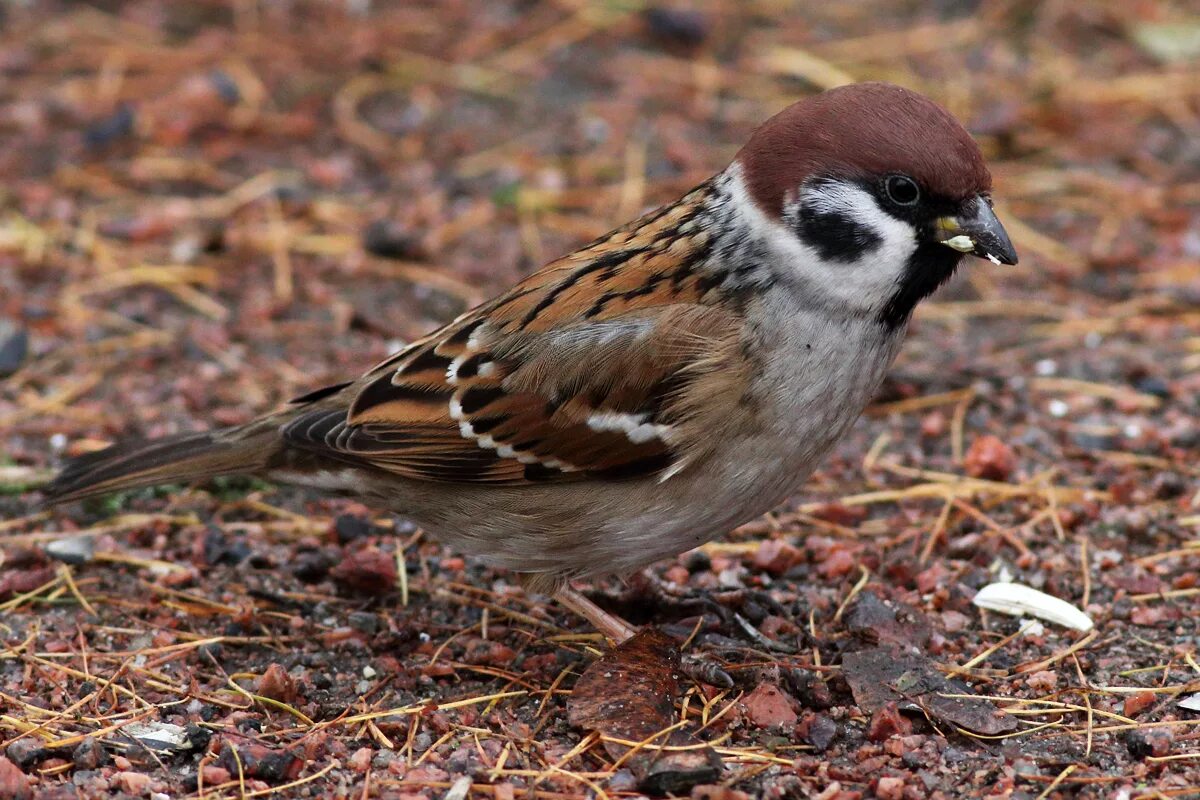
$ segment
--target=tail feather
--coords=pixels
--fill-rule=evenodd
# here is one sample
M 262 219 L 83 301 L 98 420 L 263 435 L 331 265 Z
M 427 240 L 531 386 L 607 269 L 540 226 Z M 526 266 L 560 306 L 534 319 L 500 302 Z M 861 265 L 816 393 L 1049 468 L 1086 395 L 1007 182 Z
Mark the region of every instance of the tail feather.
M 185 434 L 152 440 L 137 440 L 119 443 L 104 449 L 77 457 L 68 462 L 58 476 L 42 490 L 49 504 L 58 504 L 119 491 L 148 487 L 164 483 L 201 480 L 225 475 L 258 473 L 267 468 L 280 451 L 281 444 L 277 425 L 252 424 L 248 426 L 197 434 Z

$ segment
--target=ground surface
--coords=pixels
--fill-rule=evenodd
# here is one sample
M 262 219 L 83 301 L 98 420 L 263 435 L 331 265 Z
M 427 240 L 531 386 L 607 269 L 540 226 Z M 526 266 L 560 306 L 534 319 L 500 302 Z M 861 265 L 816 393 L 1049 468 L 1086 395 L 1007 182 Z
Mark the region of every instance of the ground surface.
M 894 79 L 941 99 L 978 135 L 995 170 L 997 206 L 1022 255 L 1019 268 L 974 267 L 922 310 L 882 398 L 789 508 L 654 570 L 675 598 L 644 582 L 596 586 L 598 602 L 675 635 L 724 665 L 736 684 L 728 691 L 683 681 L 662 725 L 684 718 L 726 765 L 704 788 L 673 787 L 702 797 L 1175 797 L 1200 795 L 1200 715 L 1178 704 L 1200 686 L 1196 453 L 1200 445 L 1200 67 L 1196 17 L 1157 3 L 844 3 L 710 2 L 702 13 L 564 0 L 534 3 L 359 3 L 5 4 L 0 9 L 0 541 L 0 796 L 338 796 L 567 797 L 636 794 L 648 749 L 630 755 L 566 710 L 581 673 L 605 648 L 575 617 L 516 590 L 513 579 L 445 550 L 403 521 L 355 504 L 244 481 L 152 491 L 45 512 L 34 489 L 59 457 L 129 433 L 152 435 L 242 421 L 292 396 L 364 369 L 395 347 L 555 256 L 685 189 L 725 164 L 755 123 L 800 95 L 848 79 Z M 1097 625 L 1089 634 L 982 612 L 970 602 L 977 588 L 1006 575 L 1084 608 Z

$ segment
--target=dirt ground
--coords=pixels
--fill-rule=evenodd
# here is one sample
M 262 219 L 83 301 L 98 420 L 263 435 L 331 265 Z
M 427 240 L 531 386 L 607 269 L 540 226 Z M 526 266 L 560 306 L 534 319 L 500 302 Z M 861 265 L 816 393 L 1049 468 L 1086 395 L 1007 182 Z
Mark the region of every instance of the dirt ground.
M 1200 719 L 1197 621 L 1200 617 L 1200 423 L 1200 14 L 1187 4 L 939 0 L 933 3 L 614 2 L 142 2 L 0 4 L 0 797 L 278 797 L 615 798 L 660 791 L 701 798 L 1168 798 L 1200 796 Z M 652 570 L 657 579 L 594 585 L 596 602 L 674 637 L 734 678 L 730 688 L 674 678 L 662 652 L 618 653 L 581 680 L 607 647 L 583 622 L 471 558 L 445 550 L 406 521 L 359 504 L 245 480 L 162 488 L 44 511 L 37 490 L 62 457 L 129 434 L 156 435 L 244 421 L 310 389 L 350 376 L 557 255 L 678 194 L 724 166 L 755 124 L 799 96 L 850 80 L 895 80 L 941 100 L 977 135 L 993 168 L 997 206 L 1022 256 L 1017 268 L 974 265 L 918 313 L 905 351 L 871 410 L 788 508 Z M 1089 632 L 982 611 L 971 600 L 983 585 L 1008 578 L 1070 602 L 1096 623 Z M 586 704 L 636 685 L 661 687 L 645 719 L 598 719 Z M 690 757 L 705 762 L 691 773 L 660 768 Z

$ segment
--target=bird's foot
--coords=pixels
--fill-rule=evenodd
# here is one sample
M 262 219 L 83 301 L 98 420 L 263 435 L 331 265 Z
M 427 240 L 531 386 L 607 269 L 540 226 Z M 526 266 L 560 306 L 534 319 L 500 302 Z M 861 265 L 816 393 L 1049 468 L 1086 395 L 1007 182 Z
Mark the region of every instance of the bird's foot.
M 603 609 L 568 584 L 555 591 L 554 597 L 565 607 L 583 617 L 595 628 L 619 646 L 634 636 L 638 630 L 620 617 Z M 680 657 L 679 667 L 682 674 L 696 681 L 727 689 L 734 686 L 733 678 L 711 658 L 693 654 L 685 654 Z

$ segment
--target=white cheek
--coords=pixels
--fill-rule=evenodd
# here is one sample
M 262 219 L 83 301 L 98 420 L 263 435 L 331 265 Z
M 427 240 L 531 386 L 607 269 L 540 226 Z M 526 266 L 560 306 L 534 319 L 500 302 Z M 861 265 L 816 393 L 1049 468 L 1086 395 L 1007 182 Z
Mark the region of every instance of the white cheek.
M 805 191 L 801 196 L 800 203 L 821 213 L 836 214 L 853 219 L 878 239 L 878 244 L 864 251 L 858 258 L 848 261 L 823 259 L 817 250 L 792 237 L 806 254 L 799 262 L 798 270 L 807 277 L 831 288 L 841 301 L 851 304 L 865 304 L 874 308 L 891 298 L 918 243 L 914 226 L 881 210 L 873 196 L 859 187 L 848 184 L 825 184 L 818 190 Z
M 818 189 L 807 189 L 798 202 L 819 212 L 847 216 L 871 232 L 878 241 L 853 260 L 823 258 L 818 249 L 807 244 L 786 224 L 767 217 L 746 197 L 743 216 L 775 253 L 778 263 L 782 264 L 811 300 L 833 307 L 860 310 L 869 314 L 882 308 L 892 296 L 917 245 L 916 232 L 911 225 L 882 211 L 871 194 L 852 184 L 824 182 Z M 732 194 L 746 193 L 740 174 L 735 174 L 730 186 Z M 796 209 L 789 209 L 785 216 L 790 216 Z

